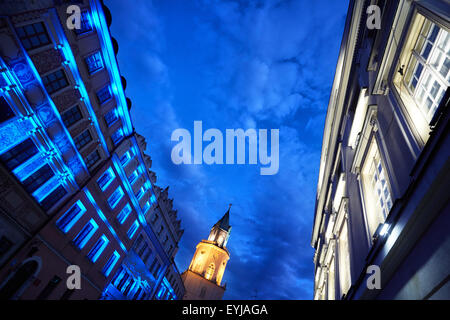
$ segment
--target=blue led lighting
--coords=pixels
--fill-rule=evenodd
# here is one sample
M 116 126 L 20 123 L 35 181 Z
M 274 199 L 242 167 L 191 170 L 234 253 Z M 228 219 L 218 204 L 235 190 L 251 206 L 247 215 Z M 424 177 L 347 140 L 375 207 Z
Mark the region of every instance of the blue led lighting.
M 40 117 L 42 115 L 38 109 L 44 106 L 50 106 L 46 110 L 46 112 L 51 111 L 45 114 L 51 118 L 55 116 L 62 122 L 61 118 L 57 109 L 53 102 L 48 95 L 45 89 L 43 89 L 43 93 L 47 99 L 47 101 L 39 106 L 34 111 L 28 103 L 28 100 L 24 97 L 23 93 L 25 89 L 15 73 L 11 71 L 1 58 L 0 60 L 3 71 L 3 75 L 7 78 L 10 85 L 14 85 L 12 89 L 19 99 L 27 112 L 27 120 L 32 122 L 35 128 L 46 128 L 48 124 L 43 123 Z M 34 77 L 30 80 L 33 81 L 38 82 L 42 89 L 44 87 L 41 78 L 32 61 L 22 46 L 20 42 L 16 36 L 17 42 L 20 46 L 29 71 Z M 63 171 L 72 172 L 77 175 L 78 166 L 72 166 L 68 167 L 63 160 L 62 156 L 58 149 L 53 142 L 47 135 L 42 135 L 45 142 L 50 149 L 54 149 L 57 153 L 59 157 L 59 162 L 63 169 Z M 61 125 L 70 143 L 74 146 L 73 140 L 64 125 Z M 74 186 L 78 186 L 73 174 L 67 177 Z M 80 164 L 85 165 L 81 156 L 78 153 L 78 159 Z M 27 132 L 24 136 L 30 136 L 34 135 L 34 130 Z M 47 152 L 43 147 L 38 145 L 41 152 Z M 8 23 L 11 29 L 14 30 L 12 25 L 8 19 Z
M 95 263 L 103 252 L 109 242 L 108 238 L 104 235 L 103 234 L 88 254 L 88 257 L 90 257 L 92 262 Z
M 90 219 L 90 220 L 74 239 L 74 241 L 78 247 L 79 249 L 83 249 L 86 244 L 97 230 L 98 229 L 98 225 L 95 221 L 94 219 Z M 85 229 L 85 227 L 86 229 L 89 223 L 92 227 L 92 229 L 85 235 L 82 234 Z M 80 238 L 82 240 L 78 243 L 77 243 Z
M 127 253 L 126 247 L 124 245 L 120 239 L 115 231 L 109 223 L 104 215 L 98 206 L 96 202 L 88 189 L 85 187 L 83 190 L 85 193 L 87 197 L 96 210 L 98 215 L 108 228 L 115 238 L 124 252 Z
M 54 176 L 51 178 L 45 183 L 41 186 L 35 191 L 32 194 L 35 199 L 39 202 L 41 202 L 48 195 L 60 185 L 60 182 L 57 176 Z
M 112 42 L 108 26 L 106 22 L 101 2 L 97 0 L 90 0 L 92 21 L 97 31 L 102 49 L 104 61 L 106 68 L 110 74 L 112 91 L 118 102 L 118 112 L 124 126 L 125 131 L 125 135 L 130 135 L 132 132 L 132 127 L 131 118 L 129 113 L 125 95 L 114 51 L 112 46 Z
M 120 254 L 116 251 L 115 250 L 113 254 L 110 258 L 105 265 L 102 272 L 107 278 L 111 272 L 116 264 L 120 257 Z
M 70 208 L 57 220 L 56 225 L 65 233 L 67 233 L 86 211 L 86 209 L 81 200 L 79 200 Z
M 60 48 L 64 57 L 68 63 L 67 65 L 71 72 L 75 80 L 84 103 L 90 115 L 91 120 L 93 124 L 97 131 L 99 138 L 104 150 L 105 154 L 109 156 L 108 148 L 104 137 L 101 130 L 98 122 L 97 117 L 91 104 L 90 99 L 81 76 L 78 71 L 78 67 L 75 58 L 72 53 L 70 45 L 61 26 L 58 15 L 55 9 L 50 9 L 54 12 L 51 16 L 53 21 L 53 25 L 58 36 L 58 40 L 62 42 Z
M 110 167 L 98 178 L 97 182 L 99 186 L 102 191 L 105 191 L 115 178 L 115 174 L 111 167 Z

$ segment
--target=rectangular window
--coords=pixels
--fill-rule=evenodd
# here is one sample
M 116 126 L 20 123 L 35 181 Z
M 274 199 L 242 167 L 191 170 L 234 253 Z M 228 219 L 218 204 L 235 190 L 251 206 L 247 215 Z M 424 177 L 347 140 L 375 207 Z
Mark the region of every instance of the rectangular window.
M 28 139 L 17 145 L 1 155 L 0 159 L 6 167 L 10 170 L 12 170 L 20 165 L 33 156 L 38 153 L 38 149 L 34 143 L 31 139 Z
M 68 128 L 79 121 L 82 117 L 80 110 L 78 106 L 75 106 L 66 111 L 61 115 L 64 125 Z
M 145 214 L 150 207 L 150 205 L 149 201 L 147 201 L 142 209 L 143 213 Z
M 15 114 L 6 100 L 3 96 L 0 96 L 0 123 L 2 123 L 16 116 L 15 115 Z
M 138 177 L 138 175 L 137 170 L 134 170 L 128 178 L 129 183 L 132 184 L 133 184 Z
M 67 194 L 67 190 L 62 186 L 59 186 L 55 189 L 40 202 L 40 204 L 44 210 L 48 210 L 52 207 Z
M 87 256 L 94 264 L 97 261 L 99 257 L 107 246 L 109 242 L 109 241 L 105 235 L 102 235 L 89 252 Z
M 137 230 L 138 230 L 139 224 L 137 220 L 135 220 L 135 221 L 129 229 L 127 233 L 128 238 L 131 239 L 132 239 Z
M 78 150 L 80 150 L 90 142 L 92 141 L 92 137 L 90 133 L 89 129 L 86 130 L 76 137 L 74 138 L 74 142 Z
M 362 178 L 365 206 L 366 219 L 369 229 L 370 236 L 373 236 L 380 223 L 384 222 L 392 206 L 392 200 L 386 173 L 382 163 L 376 140 L 373 138 L 368 150 L 368 152 L 362 167 Z
M 445 94 L 446 89 L 450 86 L 450 35 L 448 31 L 420 15 L 423 21 L 414 46 L 412 50 L 405 74 L 404 80 L 414 99 L 419 108 L 428 122 L 431 120 Z
M 81 11 L 80 23 L 80 27 L 79 29 L 75 29 L 75 32 L 78 36 L 79 35 L 92 31 L 92 25 L 90 15 L 88 11 L 83 11 L 82 13 Z
M 94 167 L 92 166 L 97 163 L 100 158 L 100 156 L 98 150 L 95 150 L 95 151 L 88 155 L 86 158 L 85 162 L 88 168 Z
M 96 231 L 98 229 L 98 225 L 92 218 L 83 228 L 74 239 L 73 242 L 76 247 L 80 249 L 82 249 L 90 239 Z
M 124 153 L 120 159 L 120 162 L 122 166 L 125 166 L 131 158 L 132 157 L 131 155 L 131 151 L 126 151 L 128 152 Z
M 344 221 L 339 237 L 338 246 L 339 266 L 340 288 L 340 292 L 341 296 L 347 293 L 351 285 L 350 262 L 350 251 L 348 239 L 348 230 L 347 223 L 348 222 Z
M 151 202 L 154 203 L 156 202 L 156 198 L 154 194 L 152 194 L 150 198 Z
M 97 91 L 96 95 L 99 103 L 100 105 L 111 99 L 111 94 L 109 85 L 108 85 Z
M 117 219 L 120 224 L 123 224 L 127 219 L 132 210 L 130 204 L 127 203 L 117 216 Z
M 41 47 L 50 44 L 50 40 L 43 22 L 36 22 L 38 23 L 31 24 L 21 27 L 16 28 L 17 33 L 25 49 L 29 50 Z
M 99 70 L 103 68 L 103 63 L 102 59 L 101 54 L 100 52 L 94 52 L 96 53 L 92 54 L 85 58 L 85 61 L 89 74 L 92 74 Z
M 109 276 L 115 265 L 119 259 L 120 257 L 119 253 L 116 251 L 114 251 L 114 252 L 103 268 L 102 273 L 107 277 Z
M 104 119 L 107 126 L 109 127 L 114 123 L 116 122 L 118 118 L 116 109 L 112 109 L 112 110 L 105 114 Z
M 86 211 L 86 207 L 82 204 L 81 200 L 79 200 L 67 211 L 57 220 L 56 224 L 59 229 L 65 233 L 67 233 Z
M 111 209 L 114 209 L 116 205 L 117 205 L 124 195 L 124 193 L 121 187 L 119 186 L 112 194 L 108 199 L 108 203 Z
M 109 167 L 100 177 L 97 181 L 98 185 L 102 191 L 105 191 L 114 179 L 115 178 L 115 174 L 111 167 Z
M 135 195 L 137 199 L 140 199 L 143 195 L 145 191 L 144 192 L 144 187 L 142 186 L 137 192 Z
M 32 193 L 36 190 L 46 182 L 52 177 L 54 176 L 54 172 L 48 164 L 47 164 L 42 167 L 36 171 L 23 181 L 22 183 L 27 192 Z
M 123 130 L 120 128 L 111 135 L 111 138 L 115 146 L 116 145 L 123 139 Z
M 63 88 L 68 87 L 69 83 L 65 74 L 63 70 L 61 69 L 60 69 L 46 76 L 43 76 L 42 79 L 44 85 L 49 95 Z

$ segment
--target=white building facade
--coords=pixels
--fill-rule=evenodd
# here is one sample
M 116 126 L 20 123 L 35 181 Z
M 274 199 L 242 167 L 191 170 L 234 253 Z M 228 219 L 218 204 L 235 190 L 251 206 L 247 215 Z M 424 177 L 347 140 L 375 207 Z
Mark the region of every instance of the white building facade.
M 315 216 L 311 244 L 314 248 L 315 279 L 314 300 L 353 299 L 450 299 L 449 271 L 450 267 L 450 206 L 448 201 L 450 186 L 449 90 L 450 78 L 450 2 L 443 0 L 351 0 L 341 46 L 325 124 L 316 201 Z M 376 14 L 375 5 L 380 9 L 380 28 L 369 28 Z

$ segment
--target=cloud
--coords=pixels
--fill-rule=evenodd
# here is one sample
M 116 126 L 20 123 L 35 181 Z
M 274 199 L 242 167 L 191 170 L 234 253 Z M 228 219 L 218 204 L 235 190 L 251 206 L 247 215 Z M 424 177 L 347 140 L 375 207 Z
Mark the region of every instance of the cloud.
M 137 1 L 132 7 L 120 1 L 110 1 L 113 18 L 112 35 L 120 41 L 119 62 L 122 72 L 128 81 L 127 94 L 133 100 L 132 117 L 137 131 L 146 137 L 159 185 L 170 185 L 170 196 L 179 212 L 185 232 L 175 259 L 180 270 L 187 268 L 199 241 L 206 238 L 212 225 L 223 215 L 229 202 L 233 203 L 230 220 L 233 227 L 228 245 L 231 255 L 224 278 L 227 283 L 226 299 L 311 299 L 313 290 L 313 252 L 310 243 L 323 126 L 347 7 L 340 1 L 319 0 L 313 1 L 226 1 L 196 0 L 192 1 Z M 276 176 L 260 176 L 258 165 L 175 166 L 170 159 L 172 130 L 183 127 L 192 130 L 193 120 L 203 120 L 204 128 L 241 128 L 280 129 L 280 169 Z M 130 20 L 126 25 L 114 23 Z

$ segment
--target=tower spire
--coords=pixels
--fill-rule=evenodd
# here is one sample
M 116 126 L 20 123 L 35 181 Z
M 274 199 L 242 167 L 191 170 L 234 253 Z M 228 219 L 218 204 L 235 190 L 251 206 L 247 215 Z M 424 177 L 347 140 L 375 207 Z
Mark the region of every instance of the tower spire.
M 231 228 L 231 227 L 229 224 L 229 217 L 230 211 L 232 204 L 230 203 L 228 209 L 224 215 L 214 226 L 215 227 L 217 226 L 225 231 L 229 232 Z

